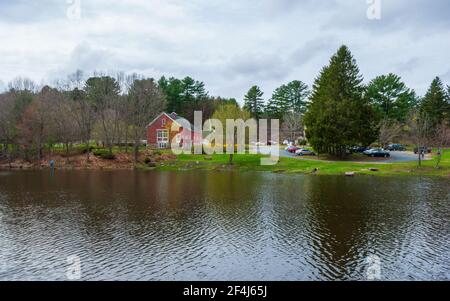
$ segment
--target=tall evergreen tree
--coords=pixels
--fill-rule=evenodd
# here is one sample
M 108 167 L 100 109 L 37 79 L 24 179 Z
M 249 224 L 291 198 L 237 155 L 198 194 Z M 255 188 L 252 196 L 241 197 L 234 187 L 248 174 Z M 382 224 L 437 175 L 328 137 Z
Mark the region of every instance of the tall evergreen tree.
M 285 114 L 291 112 L 304 114 L 306 111 L 306 100 L 309 94 L 308 86 L 304 83 L 300 81 L 295 80 L 285 85 L 283 85 L 276 89 L 273 94 L 266 107 L 266 112 L 269 117 L 281 119 Z
M 281 109 L 278 103 L 272 99 L 270 99 L 264 108 L 264 116 L 268 118 L 280 119 L 283 115 L 283 112 L 286 110 Z
M 447 102 L 448 106 L 446 120 L 448 125 L 450 126 L 450 86 L 447 86 Z
M 261 116 L 264 110 L 264 104 L 262 96 L 264 94 L 257 85 L 250 88 L 250 89 L 244 97 L 244 109 L 251 113 L 252 117 L 259 119 Z
M 165 96 L 167 103 L 166 111 L 171 112 L 176 112 L 181 113 L 182 103 L 182 97 L 183 89 L 181 80 L 172 77 L 167 80 L 164 76 L 158 81 L 158 86 L 163 92 Z
M 163 76 L 158 82 L 158 86 L 164 93 L 167 103 L 166 111 L 171 112 L 175 112 L 187 118 L 187 115 L 192 115 L 192 109 L 198 106 L 199 102 L 206 100 L 208 96 L 203 82 L 197 81 L 190 77 L 186 77 L 182 80 L 174 78 L 169 78 L 168 80 Z
M 190 77 L 186 77 L 182 80 L 182 84 L 183 92 L 182 94 L 183 100 L 186 103 L 197 101 L 207 97 L 207 94 L 204 87 L 204 83 L 202 82 L 196 81 L 192 78 Z
M 362 84 L 363 79 L 355 60 L 349 50 L 346 46 L 342 46 L 331 59 L 329 65 L 323 68 L 319 76 L 314 83 L 312 95 L 308 109 L 304 119 L 307 137 L 314 148 L 321 153 L 326 153 L 339 156 L 345 156 L 348 147 L 359 143 L 367 145 L 373 142 L 376 138 L 376 130 L 374 112 L 368 101 L 363 95 L 364 88 Z
M 437 77 L 432 81 L 431 85 L 423 99 L 420 108 L 422 113 L 426 114 L 429 120 L 431 126 L 434 128 L 443 121 L 450 119 L 450 108 L 448 100 L 448 96 L 446 92 L 443 84 L 439 77 Z
M 380 119 L 385 119 L 395 121 L 404 122 L 407 120 L 410 110 L 417 104 L 415 92 L 407 87 L 401 80 L 401 78 L 397 75 L 391 73 L 387 75 L 378 76 L 370 82 L 367 88 L 367 96 L 369 100 L 375 107 Z

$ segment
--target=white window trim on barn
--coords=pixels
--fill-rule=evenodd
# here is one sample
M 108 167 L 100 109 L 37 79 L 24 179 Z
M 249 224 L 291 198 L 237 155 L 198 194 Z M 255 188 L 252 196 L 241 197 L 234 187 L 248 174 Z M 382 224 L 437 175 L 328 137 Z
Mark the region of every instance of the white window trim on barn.
M 169 131 L 165 129 L 160 129 L 158 130 L 157 131 L 157 144 L 158 148 L 163 149 L 167 148 L 169 144 Z

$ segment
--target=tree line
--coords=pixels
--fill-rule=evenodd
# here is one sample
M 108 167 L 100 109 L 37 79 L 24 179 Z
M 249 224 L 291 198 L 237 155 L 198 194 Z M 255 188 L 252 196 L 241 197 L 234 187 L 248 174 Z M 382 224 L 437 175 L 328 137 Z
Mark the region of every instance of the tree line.
M 299 133 L 304 127 L 308 141 L 317 152 L 342 157 L 346 155 L 350 147 L 359 145 L 368 146 L 375 142 L 384 147 L 389 143 L 402 137 L 420 146 L 432 145 L 441 146 L 448 146 L 450 133 L 450 87 L 444 85 L 440 78 L 436 77 L 423 97 L 419 97 L 413 89 L 408 88 L 399 76 L 392 73 L 376 77 L 367 84 L 363 84 L 363 77 L 352 54 L 346 46 L 342 46 L 332 57 L 328 65 L 322 68 L 311 89 L 301 81 L 293 81 L 276 89 L 267 103 L 263 102 L 263 93 L 258 86 L 253 86 L 244 97 L 244 107 L 254 118 L 277 118 L 282 120 L 283 128 Z
M 82 71 L 78 71 L 63 79 L 57 80 L 52 88 L 47 85 L 41 88 L 31 80 L 24 78 L 16 78 L 8 84 L 8 91 L 0 94 L 0 159 L 7 158 L 10 162 L 15 159 L 22 158 L 28 161 L 36 160 L 40 162 L 43 158 L 44 150 L 52 152 L 56 145 L 63 145 L 65 154 L 68 158 L 76 146 L 81 152 L 85 153 L 88 161 L 93 148 L 92 141 L 108 151 L 105 158 L 113 158 L 113 146 L 122 146 L 128 152 L 128 145 L 133 144 L 135 163 L 139 158 L 139 147 L 144 139 L 147 125 L 163 111 L 175 112 L 193 122 L 194 111 L 202 111 L 205 119 L 211 118 L 216 109 L 224 105 L 239 107 L 236 100 L 209 96 L 202 83 L 188 76 L 182 79 L 161 77 L 158 81 L 136 74 L 127 75 L 122 72 L 113 75 L 97 74 L 85 79 Z
M 83 81 L 79 75 L 70 78 L 67 82 L 59 83 L 57 88 L 46 86 L 39 90 L 32 81 L 25 79 L 17 79 L 9 84 L 9 91 L 0 94 L 0 143 L 2 143 L 2 154 L 11 160 L 17 157 L 21 157 L 30 162 L 35 157 L 40 163 L 45 146 L 51 150 L 55 144 L 63 144 L 68 156 L 74 144 L 81 143 L 85 145 L 85 152 L 89 161 L 90 144 L 93 139 L 102 142 L 112 156 L 112 146 L 133 140 L 136 162 L 138 155 L 138 148 L 142 139 L 145 135 L 145 129 L 150 119 L 165 108 L 166 101 L 163 94 L 153 79 L 148 79 L 134 74 L 123 78 L 114 78 L 110 76 L 95 76 Z
M 39 87 L 30 79 L 18 78 L 9 83 L 8 90 L 0 95 L 0 133 L 1 155 L 11 160 L 19 156 L 27 160 L 36 159 L 40 162 L 45 147 L 51 150 L 53 145 L 62 144 L 68 155 L 75 144 L 82 144 L 88 160 L 91 148 L 91 141 L 101 142 L 112 156 L 113 146 L 126 144 L 132 141 L 136 163 L 139 155 L 139 146 L 144 138 L 147 124 L 162 111 L 175 112 L 193 122 L 194 111 L 202 110 L 204 119 L 214 116 L 218 119 L 247 116 L 255 118 L 280 119 L 284 136 L 293 140 L 305 132 L 309 143 L 319 152 L 344 157 L 349 147 L 357 145 L 369 145 L 377 141 L 381 145 L 391 142 L 406 132 L 416 145 L 433 144 L 447 145 L 450 122 L 450 88 L 444 85 L 439 78 L 434 78 L 425 96 L 419 97 L 413 89 L 408 88 L 399 76 L 391 73 L 379 76 L 365 84 L 356 62 L 348 48 L 343 45 L 332 57 L 327 65 L 323 67 L 311 88 L 300 80 L 294 80 L 275 89 L 268 101 L 264 101 L 264 92 L 257 86 L 252 86 L 243 98 L 242 108 L 236 99 L 209 96 L 204 83 L 187 76 L 183 79 L 162 77 L 158 80 L 135 74 L 128 75 L 121 72 L 114 75 L 96 74 L 86 79 L 80 70 L 50 86 Z

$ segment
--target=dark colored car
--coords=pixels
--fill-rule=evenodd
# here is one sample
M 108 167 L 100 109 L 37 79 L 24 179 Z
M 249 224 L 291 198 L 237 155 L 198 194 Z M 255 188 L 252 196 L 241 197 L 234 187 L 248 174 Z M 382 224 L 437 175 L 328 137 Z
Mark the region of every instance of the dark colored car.
M 362 153 L 367 150 L 369 149 L 367 147 L 359 146 L 355 146 L 351 148 L 351 152 L 354 153 Z
M 426 154 L 428 153 L 429 155 L 432 151 L 432 149 L 427 147 L 423 147 L 417 148 L 418 147 L 414 148 L 414 152 L 415 154 L 422 153 L 422 152 Z
M 299 148 L 295 146 L 290 146 L 286 148 L 286 152 L 287 151 L 291 153 L 295 153 Z
M 364 151 L 364 154 L 370 157 L 383 157 L 387 158 L 390 157 L 390 153 L 387 151 L 383 149 L 379 148 L 375 148 L 373 149 L 369 149 L 371 150 Z
M 389 146 L 388 144 L 387 150 L 392 151 L 406 151 L 406 147 L 400 144 L 390 144 Z

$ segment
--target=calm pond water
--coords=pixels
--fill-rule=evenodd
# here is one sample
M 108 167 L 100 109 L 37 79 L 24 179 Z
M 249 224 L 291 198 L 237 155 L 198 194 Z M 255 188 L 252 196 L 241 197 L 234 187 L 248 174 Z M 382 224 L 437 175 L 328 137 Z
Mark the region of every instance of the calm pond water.
M 381 280 L 450 280 L 450 184 L 448 179 L 406 177 L 357 177 L 353 178 L 324 176 L 281 175 L 265 173 L 153 172 L 116 171 L 112 172 L 73 171 L 57 172 L 53 177 L 48 171 L 36 172 L 0 172 L 0 280 L 66 280 L 67 257 L 75 255 L 81 259 L 82 280 L 365 280 L 370 263 L 367 256 L 378 256 L 380 260 Z

